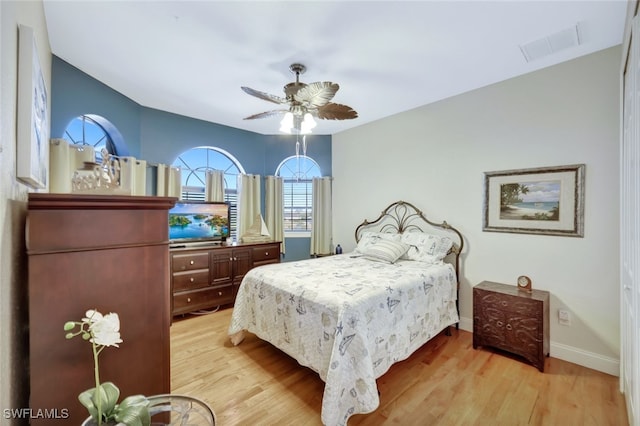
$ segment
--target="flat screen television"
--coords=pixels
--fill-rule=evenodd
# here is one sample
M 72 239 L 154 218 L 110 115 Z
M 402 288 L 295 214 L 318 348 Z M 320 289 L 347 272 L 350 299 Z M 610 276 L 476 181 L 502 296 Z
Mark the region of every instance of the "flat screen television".
M 217 202 L 178 201 L 173 208 L 169 210 L 169 239 L 171 244 L 182 244 L 204 242 L 208 242 L 225 241 L 230 234 L 230 211 L 228 203 Z

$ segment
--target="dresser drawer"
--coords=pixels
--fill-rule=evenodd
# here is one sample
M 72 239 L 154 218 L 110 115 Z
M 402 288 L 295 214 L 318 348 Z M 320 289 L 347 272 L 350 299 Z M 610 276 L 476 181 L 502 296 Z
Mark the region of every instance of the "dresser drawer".
M 233 286 L 229 285 L 230 286 L 225 286 L 209 288 L 181 293 L 174 294 L 173 299 L 173 305 L 174 313 L 187 312 L 199 309 L 232 303 L 233 301 L 234 291 Z
M 483 309 L 492 309 L 504 312 L 521 315 L 529 317 L 536 316 L 541 314 L 541 303 L 534 300 L 520 298 L 520 297 L 501 294 L 479 290 L 477 291 L 479 298 L 479 302 Z
M 173 273 L 173 291 L 181 291 L 200 288 L 207 287 L 209 284 L 209 269 L 204 269 L 202 270 L 197 270 Z
M 279 249 L 279 245 L 268 245 L 270 246 L 254 247 L 252 253 L 252 260 L 254 264 L 270 263 L 278 261 L 280 256 Z
M 183 271 L 188 270 L 205 269 L 209 268 L 209 252 L 201 252 L 199 253 L 195 253 L 173 254 L 172 259 L 172 268 L 173 272 Z
M 170 251 L 171 283 L 171 293 L 170 297 L 172 310 L 174 316 L 204 309 L 208 309 L 223 305 L 230 305 L 234 303 L 238 287 L 246 273 L 253 268 L 258 266 L 280 262 L 280 243 L 275 241 L 260 243 L 243 243 L 232 245 L 222 244 L 198 247 L 175 247 Z

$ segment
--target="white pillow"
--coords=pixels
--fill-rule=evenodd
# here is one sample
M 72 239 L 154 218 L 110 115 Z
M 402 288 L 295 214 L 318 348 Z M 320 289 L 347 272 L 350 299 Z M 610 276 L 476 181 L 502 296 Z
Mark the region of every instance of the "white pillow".
M 421 232 L 408 232 L 402 234 L 400 241 L 408 245 L 410 247 L 402 258 L 405 259 L 428 263 L 439 263 L 443 261 L 453 245 L 453 241 L 448 237 L 429 234 Z
M 375 232 L 371 231 L 364 231 L 361 235 L 356 248 L 355 251 L 362 253 L 364 253 L 367 249 L 370 246 L 381 240 L 385 240 L 398 241 L 399 243 L 401 237 L 400 234 L 394 233 Z
M 409 248 L 408 245 L 401 242 L 388 239 L 378 239 L 376 242 L 365 247 L 363 253 L 364 257 L 373 260 L 390 263 L 394 263 L 406 253 Z

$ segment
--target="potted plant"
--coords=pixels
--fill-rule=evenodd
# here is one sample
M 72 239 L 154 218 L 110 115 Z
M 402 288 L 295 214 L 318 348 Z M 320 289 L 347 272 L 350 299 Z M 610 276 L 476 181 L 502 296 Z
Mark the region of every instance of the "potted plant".
M 116 385 L 110 382 L 101 383 L 99 372 L 99 355 L 108 346 L 118 347 L 121 342 L 120 334 L 120 322 L 117 313 L 111 313 L 104 315 L 94 309 L 86 311 L 85 317 L 79 322 L 69 321 L 64 324 L 67 339 L 79 336 L 91 344 L 94 364 L 95 387 L 87 390 L 79 394 L 78 399 L 89 411 L 90 417 L 85 420 L 84 425 L 123 424 L 129 426 L 150 426 L 149 400 L 143 395 L 135 395 L 127 397 L 119 403 L 120 391 Z

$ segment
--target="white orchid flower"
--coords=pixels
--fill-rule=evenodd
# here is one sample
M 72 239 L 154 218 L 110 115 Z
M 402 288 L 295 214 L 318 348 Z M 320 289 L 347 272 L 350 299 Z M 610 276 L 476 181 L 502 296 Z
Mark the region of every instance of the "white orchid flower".
M 94 343 L 105 346 L 112 346 L 119 347 L 118 343 L 123 343 L 119 333 L 120 327 L 119 315 L 115 313 L 110 313 L 103 316 L 96 320 L 93 316 L 93 321 L 90 326 L 90 330 L 93 336 L 91 340 Z
M 82 322 L 87 324 L 91 324 L 102 319 L 104 317 L 103 316 L 99 311 L 95 310 L 91 309 L 93 310 L 87 310 L 85 314 L 85 316 L 82 320 Z

